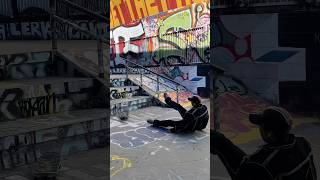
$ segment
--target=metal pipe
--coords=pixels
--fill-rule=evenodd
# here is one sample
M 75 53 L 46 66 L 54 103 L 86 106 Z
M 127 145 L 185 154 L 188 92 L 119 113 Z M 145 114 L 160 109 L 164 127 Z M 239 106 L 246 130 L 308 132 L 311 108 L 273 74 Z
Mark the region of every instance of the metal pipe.
M 140 70 L 140 78 L 141 86 L 143 86 L 143 81 L 142 83 L 143 79 L 142 76 L 142 72 Z
M 131 63 L 132 64 L 133 64 L 141 69 L 143 69 L 162 78 L 167 79 L 167 80 L 179 85 L 180 86 L 187 90 L 187 91 L 191 92 L 189 89 L 177 82 L 176 81 L 162 75 L 152 71 L 138 64 L 126 59 L 123 59 L 126 61 Z
M 179 86 L 177 86 L 177 91 L 176 89 L 177 95 L 176 100 L 177 98 L 177 103 L 179 103 Z
M 103 52 L 103 42 L 101 41 L 102 37 L 101 33 L 102 33 L 101 23 L 97 22 L 97 43 L 98 59 L 99 75 L 100 78 L 104 78 L 104 69 Z
M 159 82 L 159 76 L 157 76 L 157 94 L 159 99 L 159 89 L 160 91 Z

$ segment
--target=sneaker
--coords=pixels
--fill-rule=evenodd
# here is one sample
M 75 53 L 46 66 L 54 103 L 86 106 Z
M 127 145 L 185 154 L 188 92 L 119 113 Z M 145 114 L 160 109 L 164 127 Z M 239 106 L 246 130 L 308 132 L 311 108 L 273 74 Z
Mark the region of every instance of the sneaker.
M 146 121 L 150 124 L 153 124 L 154 122 L 154 120 L 149 119 Z

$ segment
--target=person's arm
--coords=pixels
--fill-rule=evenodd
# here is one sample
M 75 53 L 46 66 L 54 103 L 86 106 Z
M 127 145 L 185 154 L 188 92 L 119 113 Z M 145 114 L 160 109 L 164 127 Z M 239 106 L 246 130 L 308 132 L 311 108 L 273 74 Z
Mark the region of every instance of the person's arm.
M 173 108 L 178 111 L 179 111 L 181 115 L 184 115 L 187 111 L 186 109 L 179 104 L 171 100 L 171 99 L 166 92 L 165 94 L 164 92 L 164 96 L 166 104 L 171 108 Z

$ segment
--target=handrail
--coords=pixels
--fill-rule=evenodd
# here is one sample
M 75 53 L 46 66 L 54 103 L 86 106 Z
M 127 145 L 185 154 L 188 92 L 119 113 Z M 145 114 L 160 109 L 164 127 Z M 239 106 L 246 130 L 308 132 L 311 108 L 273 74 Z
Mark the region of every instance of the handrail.
M 91 36 L 96 39 L 97 43 L 98 61 L 99 75 L 100 79 L 105 77 L 105 73 L 103 55 L 103 43 L 109 44 L 109 40 L 105 40 L 101 32 L 101 28 L 99 31 L 101 20 L 107 22 L 108 18 L 101 15 L 85 8 L 69 1 L 70 0 L 51 0 L 50 3 L 50 22 L 52 30 L 51 32 L 52 34 L 52 62 L 54 61 L 55 53 L 56 55 L 58 48 L 57 41 L 56 22 L 54 21 L 60 21 L 69 25 Z M 98 29 L 97 34 L 92 33 L 89 31 L 66 19 L 57 15 L 57 2 L 65 3 L 70 7 L 88 14 L 97 18 L 97 27 Z
M 159 76 L 163 78 L 176 84 L 177 84 L 190 92 L 193 92 L 191 91 L 183 85 L 182 85 L 178 82 L 176 82 L 176 81 L 162 75 L 158 73 L 152 71 L 136 63 L 126 59 L 122 59 L 125 60 L 127 62 L 134 64 L 134 65 L 139 67 L 140 68 L 145 70 L 151 73 L 157 75 L 155 76 Z
M 160 82 L 158 82 L 165 86 L 173 90 L 177 90 L 175 89 L 174 89 L 168 85 L 164 83 Z M 152 78 L 146 75 L 141 73 L 142 75 L 154 81 L 157 81 L 157 79 Z M 132 68 L 132 69 L 134 68 L 130 67 L 128 68 Z M 188 88 L 187 90 L 189 91 Z M 180 84 L 179 86 L 181 86 Z
M 109 42 L 103 38 L 97 38 L 97 35 L 93 33 L 88 30 L 83 28 L 80 26 L 76 24 L 71 22 L 68 20 L 56 15 L 53 15 L 53 16 L 55 19 L 67 24 L 74 27 L 75 28 L 81 31 L 82 32 L 87 34 L 98 40 L 102 41 L 102 42 L 107 44 Z

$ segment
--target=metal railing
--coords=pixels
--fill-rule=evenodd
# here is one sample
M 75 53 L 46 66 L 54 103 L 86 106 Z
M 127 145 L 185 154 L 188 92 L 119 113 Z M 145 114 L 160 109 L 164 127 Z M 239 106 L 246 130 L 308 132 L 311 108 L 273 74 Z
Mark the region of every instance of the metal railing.
M 143 77 L 145 77 L 155 82 L 156 82 L 156 89 L 155 91 L 150 88 L 149 89 L 157 94 L 158 99 L 160 96 L 161 91 L 160 90 L 160 85 L 164 86 L 176 92 L 176 95 L 177 103 L 179 103 L 179 92 L 181 92 L 181 90 L 186 90 L 184 91 L 189 92 L 192 94 L 194 93 L 191 91 L 186 87 L 182 85 L 178 82 L 167 77 L 158 73 L 152 71 L 136 63 L 129 60 L 125 59 L 126 63 L 125 65 L 126 71 L 126 78 L 128 79 L 130 72 L 135 74 L 139 74 L 140 76 L 140 85 L 142 88 L 143 84 Z M 170 86 L 165 83 L 161 82 L 160 79 L 165 79 L 168 81 L 169 81 L 175 85 L 174 87 Z M 154 75 L 156 77 L 150 77 L 150 75 Z M 134 65 L 132 66 L 129 65 Z
M 297 0 L 238 0 L 234 1 L 230 0 L 215 0 L 213 6 L 214 7 L 219 8 L 237 6 L 247 6 L 251 7 L 258 6 L 268 6 L 285 5 L 294 5 L 299 3 L 299 1 Z
M 103 52 L 103 43 L 109 44 L 109 41 L 105 39 L 104 38 L 102 34 L 102 28 L 103 28 L 101 24 L 103 22 L 108 22 L 108 18 L 79 5 L 72 2 L 68 0 L 50 0 L 50 21 L 52 29 L 52 61 L 54 61 L 54 57 L 56 56 L 58 47 L 57 40 L 57 28 L 56 23 L 58 22 L 69 25 L 78 30 L 82 32 L 87 34 L 93 38 L 95 38 L 97 42 L 98 61 L 99 73 L 99 77 L 104 79 L 105 75 L 104 69 Z M 97 30 L 97 34 L 91 32 L 86 29 L 85 29 L 71 21 L 63 17 L 59 16 L 57 6 L 58 8 L 57 3 L 64 4 L 69 8 L 72 8 L 76 10 L 84 13 L 95 18 L 96 18 Z

